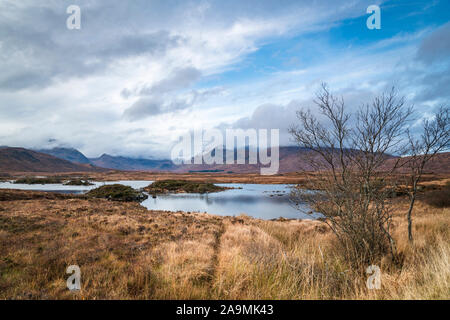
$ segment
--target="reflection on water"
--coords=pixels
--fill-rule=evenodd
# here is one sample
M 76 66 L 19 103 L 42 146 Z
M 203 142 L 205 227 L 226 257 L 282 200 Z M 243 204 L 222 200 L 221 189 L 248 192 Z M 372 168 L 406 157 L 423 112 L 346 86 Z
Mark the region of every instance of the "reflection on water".
M 178 194 L 158 195 L 156 199 L 150 197 L 141 203 L 146 208 L 155 210 L 176 211 L 204 212 L 213 214 L 231 216 L 236 216 L 244 213 L 255 218 L 268 219 L 272 219 L 281 217 L 288 218 L 317 218 L 318 215 L 311 216 L 304 213 L 309 211 L 306 205 L 302 206 L 300 211 L 293 206 L 289 200 L 290 185 L 232 184 L 218 184 L 221 186 L 231 187 L 236 188 L 222 192 L 207 194 Z M 108 182 L 93 182 L 94 186 L 66 186 L 59 184 L 35 185 L 17 184 L 13 184 L 9 182 L 0 182 L 0 189 L 14 189 L 57 192 L 66 193 L 83 193 L 105 184 L 122 184 L 138 189 L 148 186 L 153 181 L 112 181 Z
M 33 185 L 25 184 L 14 184 L 10 182 L 0 182 L 0 189 L 17 189 L 22 190 L 45 191 L 49 192 L 70 193 L 84 193 L 90 190 L 98 187 L 104 185 L 116 184 L 120 184 L 132 187 L 136 189 L 144 188 L 154 181 L 144 181 L 136 180 L 134 181 L 119 181 L 97 182 L 90 182 L 94 184 L 91 186 L 68 186 L 60 184 L 49 184 L 41 185 L 37 184 Z
M 236 184 L 218 184 L 221 186 L 233 187 L 243 189 L 234 189 L 221 192 L 201 195 L 199 194 L 181 194 L 159 195 L 155 199 L 150 197 L 141 204 L 149 209 L 157 210 L 180 211 L 205 212 L 214 214 L 230 216 L 236 216 L 243 213 L 256 218 L 267 219 L 272 219 L 281 217 L 288 218 L 311 218 L 311 216 L 301 212 L 293 206 L 289 200 L 290 186 L 286 185 Z M 305 204 L 302 211 L 309 211 Z M 312 216 L 317 218 L 318 216 Z

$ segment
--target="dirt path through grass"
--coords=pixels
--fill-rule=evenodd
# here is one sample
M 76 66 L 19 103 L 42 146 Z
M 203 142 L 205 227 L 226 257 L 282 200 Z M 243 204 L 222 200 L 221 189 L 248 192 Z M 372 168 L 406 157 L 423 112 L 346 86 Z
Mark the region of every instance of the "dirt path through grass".
M 226 229 L 225 225 L 223 221 L 221 221 L 219 230 L 215 233 L 214 237 L 215 237 L 213 245 L 213 250 L 214 250 L 213 254 L 211 258 L 211 263 L 209 269 L 208 267 L 208 272 L 209 276 L 208 279 L 210 288 L 211 287 L 213 287 L 215 280 L 217 276 L 218 267 L 219 259 L 219 255 L 221 247 L 221 243 L 222 237 L 226 230 Z

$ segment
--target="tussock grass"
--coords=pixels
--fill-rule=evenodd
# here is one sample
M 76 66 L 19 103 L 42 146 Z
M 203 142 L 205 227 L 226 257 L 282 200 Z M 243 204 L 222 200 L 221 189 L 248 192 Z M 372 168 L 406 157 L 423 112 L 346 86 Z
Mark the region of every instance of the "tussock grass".
M 437 208 L 441 208 L 450 207 L 450 181 L 445 184 L 445 185 L 438 189 L 427 193 L 425 200 L 428 204 L 432 206 Z
M 425 205 L 418 205 L 419 214 L 415 223 L 415 232 L 417 239 L 413 245 L 408 244 L 406 233 L 407 224 L 399 215 L 396 220 L 396 235 L 401 253 L 405 259 L 402 266 L 395 265 L 387 256 L 380 263 L 382 274 L 382 290 L 368 290 L 366 286 L 367 276 L 363 270 L 354 270 L 342 253 L 337 250 L 336 241 L 330 231 L 325 229 L 320 222 L 310 221 L 292 221 L 286 222 L 260 221 L 254 226 L 242 225 L 229 227 L 223 237 L 220 264 L 220 270 L 216 285 L 218 289 L 215 298 L 244 299 L 450 299 L 450 238 L 448 232 L 450 225 L 449 213 L 447 209 L 437 211 Z M 400 205 L 397 210 L 401 210 L 404 205 Z
M 244 216 L 234 218 L 195 213 L 148 211 L 137 203 L 113 202 L 102 199 L 40 199 L 0 202 L 0 299 L 317 299 L 450 299 L 450 208 L 434 208 L 419 199 L 414 214 L 414 244 L 407 241 L 406 200 L 399 198 L 395 200 L 394 234 L 399 253 L 403 258 L 401 265 L 393 263 L 389 257 L 384 257 L 379 263 L 382 275 L 381 290 L 367 290 L 366 285 L 367 276 L 365 270 L 352 267 L 338 248 L 334 235 L 322 222 L 309 220 L 263 221 Z M 82 291 L 76 295 L 66 288 L 66 268 L 72 264 L 80 265 L 82 275 Z
M 45 184 L 59 184 L 63 182 L 62 178 L 58 177 L 50 177 L 42 178 L 30 177 L 26 177 L 24 178 L 20 178 L 14 181 L 14 184 L 27 184 L 31 185 L 40 184 L 44 185 Z

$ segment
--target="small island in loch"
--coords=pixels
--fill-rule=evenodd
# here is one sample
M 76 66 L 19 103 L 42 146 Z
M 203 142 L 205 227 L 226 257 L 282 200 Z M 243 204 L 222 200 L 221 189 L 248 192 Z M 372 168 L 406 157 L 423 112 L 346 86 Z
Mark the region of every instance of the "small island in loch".
M 212 183 L 207 182 L 203 182 L 183 180 L 161 180 L 153 183 L 144 189 L 147 192 L 154 195 L 158 194 L 173 193 L 197 193 L 201 194 L 217 192 L 224 191 L 230 189 L 229 187 L 218 186 Z

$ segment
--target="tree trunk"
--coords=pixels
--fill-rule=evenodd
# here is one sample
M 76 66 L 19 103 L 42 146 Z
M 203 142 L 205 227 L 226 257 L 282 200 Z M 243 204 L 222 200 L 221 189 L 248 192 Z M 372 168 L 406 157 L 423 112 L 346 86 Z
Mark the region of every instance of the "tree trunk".
M 414 190 L 412 195 L 411 196 L 410 200 L 410 204 L 407 215 L 408 225 L 408 238 L 411 243 L 413 242 L 412 229 L 412 217 L 411 217 L 414 204 L 416 196 L 416 191 Z

